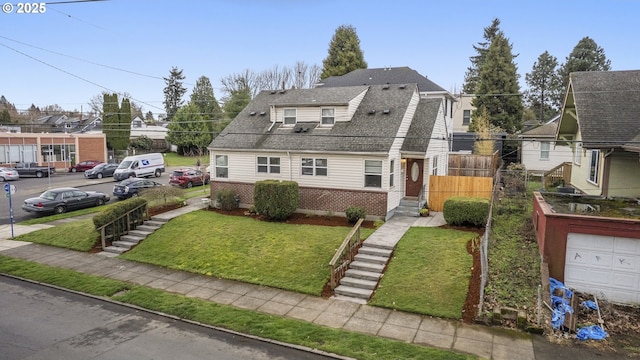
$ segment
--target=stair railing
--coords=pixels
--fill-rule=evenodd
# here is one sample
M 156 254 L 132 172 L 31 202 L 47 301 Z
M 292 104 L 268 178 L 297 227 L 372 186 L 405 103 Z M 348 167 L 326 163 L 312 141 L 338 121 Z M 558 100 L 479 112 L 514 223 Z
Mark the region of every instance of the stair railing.
M 348 269 L 350 264 L 354 259 L 363 241 L 360 234 L 360 229 L 364 219 L 360 218 L 346 237 L 336 252 L 329 264 L 331 271 L 330 285 L 332 290 L 336 288 Z
M 103 252 L 106 247 L 106 242 L 109 238 L 113 241 L 119 240 L 120 236 L 127 234 L 130 230 L 135 229 L 138 225 L 142 225 L 144 221 L 149 219 L 146 202 L 145 203 L 127 212 L 110 222 L 98 228 L 97 229 L 100 234 L 101 240 L 101 245 Z

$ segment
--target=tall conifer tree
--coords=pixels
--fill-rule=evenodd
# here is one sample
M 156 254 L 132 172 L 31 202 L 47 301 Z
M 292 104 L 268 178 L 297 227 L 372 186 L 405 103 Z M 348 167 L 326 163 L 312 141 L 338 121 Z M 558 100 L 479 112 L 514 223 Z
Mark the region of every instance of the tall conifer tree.
M 341 25 L 336 31 L 329 45 L 328 55 L 323 61 L 323 70 L 321 76 L 322 79 L 332 76 L 340 76 L 357 69 L 366 69 L 368 65 L 364 59 L 363 53 L 360 47 L 360 41 L 357 35 L 356 30 L 352 25 Z

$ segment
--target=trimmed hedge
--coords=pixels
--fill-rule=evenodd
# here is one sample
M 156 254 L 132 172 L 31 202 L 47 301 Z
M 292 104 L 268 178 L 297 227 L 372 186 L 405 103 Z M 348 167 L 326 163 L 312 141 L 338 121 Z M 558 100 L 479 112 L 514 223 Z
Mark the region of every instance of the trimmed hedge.
M 113 240 L 117 240 L 124 231 L 133 225 L 140 224 L 145 220 L 145 216 L 147 212 L 147 200 L 141 197 L 135 197 L 119 202 L 111 206 L 100 213 L 93 217 L 93 222 L 96 229 L 108 224 L 112 223 L 104 229 L 107 236 L 113 236 Z M 115 221 L 120 217 L 139 206 L 141 208 L 136 211 L 132 212 L 129 217 L 129 223 L 128 225 L 125 218 Z
M 345 210 L 345 214 L 347 219 L 349 223 L 356 223 L 360 218 L 365 219 L 366 217 L 366 211 L 364 208 L 356 206 L 350 206 Z
M 298 183 L 293 181 L 264 180 L 255 183 L 254 192 L 254 205 L 257 213 L 263 215 L 272 220 L 282 221 L 290 217 L 299 206 L 300 196 Z
M 489 200 L 485 198 L 455 196 L 447 199 L 444 204 L 443 213 L 444 218 L 448 225 L 463 226 L 485 227 L 489 212 Z
M 229 189 L 221 189 L 215 192 L 215 200 L 220 208 L 220 209 L 225 210 L 232 210 L 238 208 L 238 203 L 236 200 L 236 196 L 235 192 Z

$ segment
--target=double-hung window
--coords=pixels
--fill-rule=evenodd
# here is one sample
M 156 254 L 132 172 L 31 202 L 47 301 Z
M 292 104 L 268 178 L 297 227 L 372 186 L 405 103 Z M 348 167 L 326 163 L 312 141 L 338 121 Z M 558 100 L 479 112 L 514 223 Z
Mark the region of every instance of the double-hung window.
M 226 155 L 216 155 L 215 158 L 215 177 L 218 178 L 228 178 L 228 156 Z
M 598 184 L 598 177 L 600 158 L 600 150 L 591 150 L 590 153 L 589 164 L 589 168 L 588 181 L 589 181 L 595 184 Z
M 323 108 L 322 110 L 322 114 L 321 125 L 333 125 L 335 122 L 335 109 L 333 108 Z
M 547 160 L 549 159 L 550 149 L 550 142 L 545 141 L 541 141 L 543 142 L 540 142 L 540 159 L 543 160 Z
M 301 169 L 301 175 L 318 176 L 327 176 L 328 172 L 328 164 L 326 158 L 302 158 Z
M 257 173 L 265 173 L 280 174 L 280 157 L 257 157 Z
M 365 183 L 365 187 L 371 187 L 382 188 L 382 160 L 365 160 L 364 179 Z
M 288 109 L 284 109 L 284 120 L 283 118 L 284 125 L 295 125 L 297 121 L 297 110 L 294 108 L 290 108 Z
M 462 125 L 469 125 L 471 121 L 471 110 L 463 110 L 463 114 Z
M 389 167 L 389 185 L 390 187 L 394 187 L 395 185 L 395 160 L 390 160 Z
M 438 156 L 436 155 L 435 154 L 432 160 L 432 175 L 437 175 L 438 173 Z
M 574 160 L 574 164 L 578 165 L 579 166 L 581 165 L 582 149 L 583 151 L 582 144 L 583 143 L 577 142 L 575 145 Z

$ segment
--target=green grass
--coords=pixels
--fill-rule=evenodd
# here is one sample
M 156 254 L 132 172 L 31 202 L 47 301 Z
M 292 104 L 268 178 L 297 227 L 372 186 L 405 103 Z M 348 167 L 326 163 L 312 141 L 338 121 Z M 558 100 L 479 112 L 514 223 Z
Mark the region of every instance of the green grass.
M 307 294 L 320 295 L 324 286 L 330 275 L 328 263 L 351 228 L 302 225 L 291 225 L 284 223 L 258 221 L 248 217 L 227 216 L 207 211 L 196 211 L 173 219 L 133 249 L 121 256 L 122 258 L 186 271 L 290 290 Z M 361 229 L 362 236 L 366 237 L 371 233 L 372 229 Z
M 192 321 L 261 337 L 316 349 L 362 360 L 423 359 L 445 360 L 474 359 L 475 357 L 448 351 L 410 344 L 403 342 L 319 326 L 307 322 L 239 309 L 202 300 L 169 293 L 120 281 L 111 280 L 70 270 L 62 269 L 0 255 L 0 272 L 97 296 L 109 297 L 120 302 L 158 311 Z
M 170 153 L 164 153 L 165 163 L 166 166 L 175 166 L 196 167 L 197 160 L 200 159 L 201 168 L 204 169 L 209 165 L 209 156 L 208 154 L 201 156 L 182 156 L 172 152 Z
M 412 227 L 398 243 L 393 257 L 370 303 L 372 305 L 445 318 L 461 319 L 461 311 L 466 299 L 473 260 L 466 247 L 467 242 L 477 236 L 475 233 L 459 231 L 451 229 Z
M 39 230 L 17 236 L 15 240 L 31 242 L 40 244 L 49 245 L 80 251 L 89 251 L 96 243 L 99 238 L 99 233 L 95 229 L 92 218 L 74 221 L 49 228 Z

